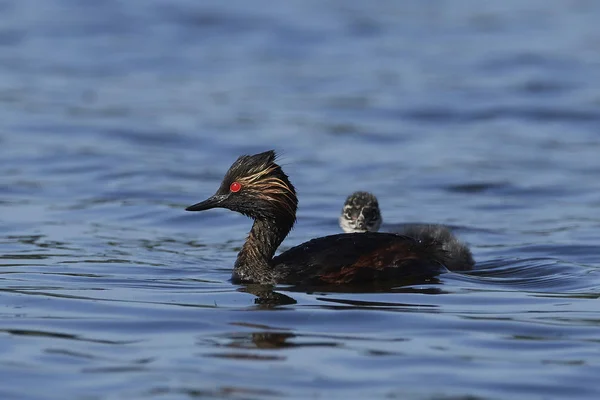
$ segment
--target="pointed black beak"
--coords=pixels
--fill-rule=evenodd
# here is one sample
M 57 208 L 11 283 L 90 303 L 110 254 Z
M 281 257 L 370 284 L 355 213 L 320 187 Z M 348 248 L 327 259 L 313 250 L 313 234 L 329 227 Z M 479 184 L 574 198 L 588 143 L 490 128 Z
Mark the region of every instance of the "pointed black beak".
M 186 208 L 186 211 L 201 211 L 219 207 L 222 207 L 223 202 L 227 199 L 228 195 L 214 195 L 209 198 L 203 201 L 190 206 Z

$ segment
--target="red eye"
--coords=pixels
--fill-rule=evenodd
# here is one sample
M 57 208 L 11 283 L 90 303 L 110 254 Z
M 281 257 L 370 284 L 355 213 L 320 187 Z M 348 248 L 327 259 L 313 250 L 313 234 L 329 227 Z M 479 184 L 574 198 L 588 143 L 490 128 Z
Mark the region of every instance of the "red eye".
M 230 191 L 235 193 L 240 191 L 242 187 L 240 183 L 238 182 L 232 182 L 230 186 Z

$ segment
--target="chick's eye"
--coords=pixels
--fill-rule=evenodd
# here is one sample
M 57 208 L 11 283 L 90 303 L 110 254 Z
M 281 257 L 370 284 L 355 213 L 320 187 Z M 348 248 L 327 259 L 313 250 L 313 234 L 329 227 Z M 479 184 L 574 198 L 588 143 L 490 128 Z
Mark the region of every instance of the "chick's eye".
M 363 214 L 364 217 L 368 219 L 374 218 L 375 214 L 375 212 L 371 209 L 364 209 L 362 214 Z
M 230 187 L 230 191 L 235 193 L 240 191 L 242 187 L 240 183 L 236 181 L 236 182 L 231 183 Z

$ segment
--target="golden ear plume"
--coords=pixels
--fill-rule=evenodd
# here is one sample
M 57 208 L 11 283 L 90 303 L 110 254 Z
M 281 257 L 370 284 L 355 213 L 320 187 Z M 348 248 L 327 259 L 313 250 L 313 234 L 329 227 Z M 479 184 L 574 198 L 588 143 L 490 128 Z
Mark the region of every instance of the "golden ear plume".
M 251 175 L 238 179 L 238 180 L 246 190 L 250 190 L 256 194 L 256 196 L 264 200 L 280 204 L 291 216 L 295 217 L 295 208 L 296 202 L 294 193 L 288 184 L 283 180 L 276 176 L 268 176 L 279 168 L 279 166 L 272 164 Z

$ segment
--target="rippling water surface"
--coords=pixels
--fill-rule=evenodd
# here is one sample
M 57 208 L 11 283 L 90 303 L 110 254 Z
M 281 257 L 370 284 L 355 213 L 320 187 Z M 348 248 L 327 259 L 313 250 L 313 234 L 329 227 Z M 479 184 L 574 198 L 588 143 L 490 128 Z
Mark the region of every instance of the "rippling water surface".
M 596 399 L 600 397 L 600 131 L 600 3 L 593 1 L 316 1 L 2 0 L 0 10 L 0 399 L 353 398 L 448 399 Z M 228 282 L 233 262 L 251 224 L 246 218 L 223 210 L 188 214 L 183 209 L 215 192 L 226 169 L 238 155 L 275 148 L 300 197 L 299 223 L 281 247 L 288 248 L 312 237 L 338 233 L 337 218 L 346 195 L 356 190 L 371 190 L 379 197 L 387 230 L 406 222 L 445 223 L 470 245 L 478 265 L 474 271 L 379 291 L 340 290 L 303 291 L 281 286 L 277 292 L 297 303 L 272 307 L 255 303 L 250 289 Z

